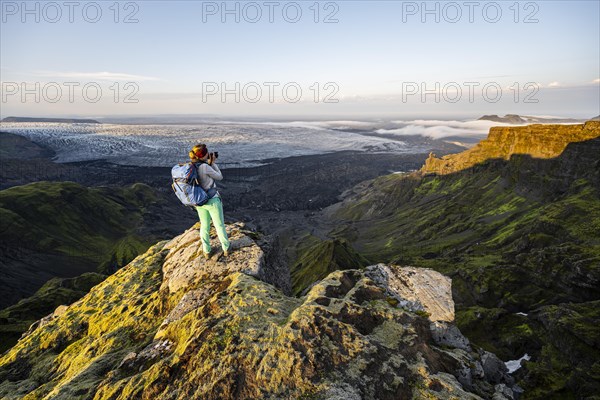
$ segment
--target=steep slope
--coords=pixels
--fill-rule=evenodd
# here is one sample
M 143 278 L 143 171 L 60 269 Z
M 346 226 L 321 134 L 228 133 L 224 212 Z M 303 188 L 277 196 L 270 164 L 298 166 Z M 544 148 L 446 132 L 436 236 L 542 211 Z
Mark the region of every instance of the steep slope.
M 295 262 L 290 269 L 292 293 L 298 295 L 308 288 L 312 284 L 324 278 L 330 273 L 337 270 L 348 269 L 359 269 L 368 265 L 367 260 L 359 254 L 344 240 L 337 239 L 331 240 L 322 240 L 317 237 L 306 235 L 301 241 L 301 245 L 298 250 L 299 254 L 295 258 Z
M 599 319 L 596 308 L 600 293 L 600 122 L 589 122 L 578 126 L 543 126 L 492 128 L 488 139 L 474 149 L 440 159 L 430 158 L 421 173 L 406 176 L 392 175 L 382 177 L 356 188 L 356 193 L 328 211 L 339 225 L 330 236 L 344 238 L 371 262 L 391 262 L 433 268 L 452 277 L 458 325 L 474 343 L 498 354 L 502 359 L 517 359 L 527 353 L 533 357 L 518 374 L 529 398 L 562 398 L 591 396 L 599 391 L 598 364 Z
M 198 252 L 197 225 L 173 240 L 158 243 L 127 266 L 108 278 L 75 304 L 57 309 L 0 358 L 0 396 L 9 399 L 25 398 L 30 399 L 220 399 L 287 398 L 368 399 L 452 398 L 471 399 L 489 398 L 507 399 L 520 392 L 500 361 L 491 353 L 474 350 L 451 322 L 454 316 L 450 280 L 435 271 L 374 264 L 365 270 L 336 271 L 312 287 L 305 297 L 287 297 L 275 287 L 261 280 L 272 276 L 263 251 L 239 223 L 227 227 L 234 251 L 229 257 L 206 261 Z
M 145 218 L 151 218 L 144 211 L 157 204 L 159 199 L 147 185 L 137 184 L 124 189 L 89 188 L 70 182 L 51 183 L 46 181 L 0 190 L 0 257 L 2 261 L 0 268 L 5 277 L 0 287 L 4 295 L 0 302 L 0 307 L 9 305 L 34 292 L 52 277 L 71 277 L 90 271 L 111 272 L 115 269 L 126 264 L 141 252 L 145 251 L 156 237 L 140 230 Z

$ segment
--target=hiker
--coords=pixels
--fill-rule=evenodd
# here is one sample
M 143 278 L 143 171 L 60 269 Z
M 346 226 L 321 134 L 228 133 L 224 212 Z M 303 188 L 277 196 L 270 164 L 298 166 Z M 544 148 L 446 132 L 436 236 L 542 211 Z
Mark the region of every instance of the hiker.
M 205 144 L 197 144 L 189 153 L 190 161 L 197 166 L 200 183 L 203 189 L 209 193 L 210 199 L 204 204 L 196 207 L 197 212 L 201 223 L 200 234 L 203 253 L 207 260 L 210 256 L 211 251 L 210 238 L 210 224 L 212 219 L 216 231 L 223 250 L 223 255 L 228 257 L 230 244 L 225 228 L 222 203 L 220 195 L 216 188 L 215 180 L 223 180 L 222 174 L 216 162 L 219 153 L 209 153 Z

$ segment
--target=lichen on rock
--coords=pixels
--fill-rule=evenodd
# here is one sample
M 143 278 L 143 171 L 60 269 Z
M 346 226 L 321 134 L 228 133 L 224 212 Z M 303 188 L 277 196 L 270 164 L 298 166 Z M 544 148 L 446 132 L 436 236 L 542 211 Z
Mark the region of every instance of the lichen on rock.
M 234 250 L 229 256 L 205 260 L 198 248 L 197 225 L 171 241 L 160 242 L 77 301 L 31 332 L 0 358 L 0 397 L 10 399 L 24 398 L 31 399 L 249 399 L 314 398 L 333 399 L 510 398 L 514 382 L 491 355 L 436 337 L 440 323 L 456 338 L 463 336 L 453 324 L 454 309 L 449 279 L 434 271 L 380 264 L 366 268 L 335 271 L 313 285 L 304 297 L 292 297 L 259 278 L 270 275 L 263 250 L 242 224 L 227 225 Z

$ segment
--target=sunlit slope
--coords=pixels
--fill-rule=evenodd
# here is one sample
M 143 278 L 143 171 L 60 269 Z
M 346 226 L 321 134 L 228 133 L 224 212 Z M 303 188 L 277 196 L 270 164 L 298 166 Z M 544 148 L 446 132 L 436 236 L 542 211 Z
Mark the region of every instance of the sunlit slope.
M 569 144 L 586 141 L 598 137 L 600 128 L 600 123 L 596 121 L 589 121 L 583 124 L 560 125 L 556 124 L 518 126 L 492 127 L 489 132 L 488 137 L 469 150 L 457 154 L 453 154 L 437 158 L 431 154 L 422 170 L 425 173 L 446 174 L 463 170 L 490 159 L 496 158 L 508 160 L 511 156 L 520 154 L 542 159 L 554 158 L 562 154 Z

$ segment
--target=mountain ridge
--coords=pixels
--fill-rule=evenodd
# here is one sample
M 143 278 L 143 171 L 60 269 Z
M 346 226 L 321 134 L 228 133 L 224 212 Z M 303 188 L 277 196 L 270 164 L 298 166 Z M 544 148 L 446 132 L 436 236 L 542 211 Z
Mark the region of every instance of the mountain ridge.
M 498 136 L 500 147 L 485 154 L 492 158 L 465 157 L 463 166 L 452 171 L 386 175 L 360 185 L 325 214 L 337 218 L 331 234 L 308 236 L 291 276 L 267 240 L 237 224 L 227 226 L 236 250 L 225 260 L 219 252 L 207 262 L 197 256 L 197 225 L 171 241 L 161 242 L 69 307 L 62 306 L 38 323 L 0 361 L 0 395 L 63 398 L 166 398 L 267 398 L 296 397 L 344 399 L 377 398 L 517 398 L 522 391 L 514 381 L 525 386 L 525 398 L 577 398 L 597 393 L 598 307 L 600 246 L 594 241 L 600 228 L 600 137 L 576 142 L 577 135 L 559 138 L 547 149 L 544 134 L 532 143 L 513 146 L 523 129 Z M 531 356 L 512 377 L 495 353 L 505 360 L 522 359 L 525 352 Z M 304 293 L 300 298 L 287 296 L 295 275 L 294 293 Z M 455 326 L 450 308 L 450 301 L 456 304 Z
M 525 124 L 546 123 L 550 124 L 563 123 L 580 123 L 583 121 L 580 119 L 567 118 L 553 117 L 546 117 L 528 116 L 513 114 L 507 114 L 503 117 L 493 114 L 495 115 L 485 115 L 477 119 L 503 123 L 514 124 Z

